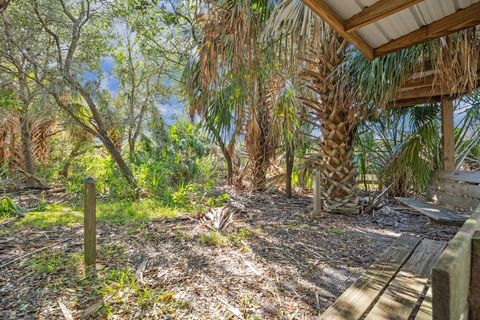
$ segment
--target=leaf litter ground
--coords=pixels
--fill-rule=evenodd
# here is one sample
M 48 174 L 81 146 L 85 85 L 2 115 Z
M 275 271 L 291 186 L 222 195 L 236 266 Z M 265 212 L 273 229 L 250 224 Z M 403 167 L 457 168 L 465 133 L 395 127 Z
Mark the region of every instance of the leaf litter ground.
M 98 225 L 98 246 L 97 277 L 86 277 L 82 265 L 82 226 L 56 226 L 47 230 L 23 227 L 12 232 L 2 232 L 0 239 L 0 265 L 11 262 L 0 270 L 0 319 L 86 319 L 310 319 L 322 312 L 389 246 L 393 239 L 406 232 L 437 240 L 448 241 L 457 232 L 458 228 L 430 224 L 423 216 L 414 214 L 392 200 L 388 205 L 372 213 L 355 216 L 330 215 L 316 220 L 309 219 L 312 201 L 308 196 L 286 199 L 283 194 L 237 193 L 230 191 L 232 205 L 237 209 L 232 222 L 224 232 L 219 232 L 195 215 L 137 223 L 121 224 L 102 223 Z M 6 221 L 0 227 L 6 231 L 14 221 Z

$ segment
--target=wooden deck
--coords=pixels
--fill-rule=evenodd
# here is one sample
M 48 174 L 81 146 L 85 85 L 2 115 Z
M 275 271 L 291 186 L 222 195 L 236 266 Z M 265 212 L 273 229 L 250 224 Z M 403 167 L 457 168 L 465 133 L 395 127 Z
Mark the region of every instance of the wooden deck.
M 427 283 L 431 270 L 444 248 L 444 243 L 427 239 L 422 240 L 416 236 L 408 235 L 401 235 L 366 272 L 348 289 L 342 295 L 336 302 L 321 315 L 319 319 L 330 320 L 385 319 L 408 319 L 415 310 L 417 304 L 427 289 Z M 431 312 L 431 306 L 427 299 L 418 314 L 417 319 L 432 319 L 427 317 Z
M 407 198 L 403 198 L 397 197 L 396 200 L 415 210 L 428 217 L 430 221 L 441 224 L 451 225 L 462 226 L 467 219 L 467 217 L 459 215 L 455 212 L 439 205 L 430 202 L 418 200 Z

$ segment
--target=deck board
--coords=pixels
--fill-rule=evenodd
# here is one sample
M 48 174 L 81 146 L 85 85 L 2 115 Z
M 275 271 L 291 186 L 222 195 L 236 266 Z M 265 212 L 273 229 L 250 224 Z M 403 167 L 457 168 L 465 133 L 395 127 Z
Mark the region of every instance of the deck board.
M 453 211 L 436 204 L 429 202 L 407 198 L 403 198 L 397 197 L 396 199 L 407 206 L 412 208 L 438 223 L 442 224 L 453 225 L 461 226 L 468 218 L 460 215 L 459 215 Z
M 431 273 L 432 268 L 442 253 L 445 243 L 428 239 L 424 239 L 388 286 L 367 316 L 364 320 L 392 319 L 405 320 L 409 318 L 416 306 L 419 299 L 424 291 L 426 285 Z
M 322 314 L 319 319 L 330 320 L 344 319 L 353 320 L 362 319 L 366 312 L 371 308 L 382 293 L 395 276 L 405 262 L 412 254 L 421 241 L 418 237 L 406 234 L 402 234 L 377 260 L 354 284 L 343 293 L 341 297 Z
M 415 320 L 432 320 L 433 315 L 432 306 L 432 288 L 430 287 L 423 302 L 422 303 L 418 312 L 416 316 Z

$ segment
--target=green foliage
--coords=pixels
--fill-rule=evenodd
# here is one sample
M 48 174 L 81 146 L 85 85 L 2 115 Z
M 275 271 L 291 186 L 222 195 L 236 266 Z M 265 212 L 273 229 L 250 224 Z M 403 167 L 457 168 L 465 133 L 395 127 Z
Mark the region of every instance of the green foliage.
M 230 195 L 227 193 L 225 193 L 218 196 L 208 198 L 207 203 L 208 206 L 211 207 L 219 207 L 223 206 L 227 204 L 229 199 L 230 199 Z
M 2 218 L 16 216 L 22 213 L 22 209 L 17 205 L 14 202 L 10 197 L 6 196 L 0 200 L 0 218 Z

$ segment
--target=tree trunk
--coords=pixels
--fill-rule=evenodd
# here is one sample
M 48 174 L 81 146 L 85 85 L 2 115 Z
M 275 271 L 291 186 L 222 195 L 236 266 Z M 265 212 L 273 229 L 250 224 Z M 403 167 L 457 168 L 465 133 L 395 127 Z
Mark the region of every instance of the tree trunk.
M 320 146 L 321 153 L 320 168 L 322 179 L 325 185 L 323 189 L 324 191 L 326 209 L 331 212 L 348 213 L 358 213 L 358 203 L 356 195 L 356 186 L 355 182 L 356 172 L 356 168 L 353 162 L 353 141 L 355 129 L 351 126 L 356 122 L 352 117 L 353 112 L 346 112 L 341 112 L 336 116 L 324 120 L 321 127 L 323 137 L 329 137 L 322 140 Z
M 286 159 L 285 157 L 286 163 L 286 187 L 285 185 L 286 193 L 287 197 L 290 198 L 292 197 L 292 178 L 294 162 L 294 151 L 292 147 L 291 146 L 287 146 L 286 151 Z
M 67 178 L 69 173 L 69 170 L 71 166 L 72 162 L 73 159 L 79 155 L 79 153 L 81 146 L 82 142 L 80 141 L 75 144 L 75 145 L 67 159 L 61 171 L 60 170 L 60 175 L 61 175 L 65 178 Z
M 101 136 L 101 139 L 105 147 L 110 154 L 117 165 L 120 171 L 123 176 L 127 181 L 127 182 L 135 192 L 135 197 L 139 196 L 138 195 L 138 186 L 136 181 L 130 168 L 123 158 L 119 150 L 111 140 L 108 136 Z
M 227 181 L 228 185 L 233 185 L 234 183 L 234 171 L 233 158 L 231 152 L 227 147 L 225 143 L 219 133 L 214 130 L 211 130 L 216 140 L 216 141 L 220 148 L 224 157 L 227 167 Z M 229 148 L 232 149 L 233 151 L 233 148 Z
M 246 146 L 250 161 L 251 169 L 251 176 L 252 188 L 258 190 L 263 190 L 266 188 L 267 180 L 266 174 L 270 165 L 270 162 L 275 150 L 275 147 L 272 142 L 269 132 L 271 128 L 271 109 L 266 101 L 262 96 L 258 99 L 262 102 L 252 118 L 249 125 L 246 140 Z
M 129 153 L 130 159 L 133 159 L 135 152 L 135 143 L 136 143 L 132 136 L 129 133 L 128 141 L 129 149 Z
M 353 144 L 355 132 L 361 108 L 357 103 L 355 93 L 342 78 L 341 71 L 338 67 L 345 58 L 347 42 L 332 30 L 325 33 L 321 44 L 312 47 L 304 69 L 301 76 L 318 99 L 312 100 L 309 96 L 303 99 L 305 105 L 314 111 L 322 134 L 319 142 L 320 156 L 317 164 L 320 171 L 323 185 L 322 190 L 325 200 L 325 209 L 330 212 L 345 213 L 358 213 L 359 209 L 355 183 L 356 169 L 353 160 Z
M 24 165 L 25 171 L 31 176 L 26 176 L 26 183 L 28 187 L 37 187 L 37 182 L 33 177 L 35 176 L 34 161 L 31 144 L 31 140 L 30 127 L 28 117 L 24 116 L 20 117 L 21 134 L 22 148 L 24 161 Z

